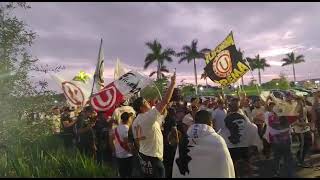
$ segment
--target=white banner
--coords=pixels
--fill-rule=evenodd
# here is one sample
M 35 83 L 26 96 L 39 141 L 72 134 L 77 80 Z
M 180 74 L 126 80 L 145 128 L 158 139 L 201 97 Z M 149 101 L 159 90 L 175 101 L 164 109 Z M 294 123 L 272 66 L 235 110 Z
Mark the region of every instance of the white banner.
M 92 78 L 89 76 L 87 80 L 83 81 L 69 80 L 62 78 L 63 74 L 51 74 L 52 77 L 58 85 L 62 90 L 66 98 L 69 105 L 75 107 L 82 107 L 86 104 L 89 99 L 91 93 L 92 83 Z
M 149 85 L 153 82 L 152 79 L 149 78 L 143 75 L 136 71 L 131 71 L 123 75 L 117 80 L 114 83 L 117 88 L 121 93 L 127 97 L 130 97 Z

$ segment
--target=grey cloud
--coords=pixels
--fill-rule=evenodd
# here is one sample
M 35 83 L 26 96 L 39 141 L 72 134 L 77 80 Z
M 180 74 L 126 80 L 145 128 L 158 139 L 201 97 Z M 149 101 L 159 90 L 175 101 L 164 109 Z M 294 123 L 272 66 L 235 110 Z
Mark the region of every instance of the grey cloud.
M 40 58 L 50 58 L 59 64 L 68 64 L 70 60 L 74 63 L 86 64 L 91 67 L 95 65 L 97 56 L 100 37 L 104 38 L 104 47 L 105 59 L 115 60 L 118 56 L 126 64 L 142 68 L 144 58 L 148 51 L 144 43 L 157 38 L 165 47 L 171 47 L 180 52 L 182 45 L 190 44 L 193 39 L 199 39 L 199 48 L 213 48 L 225 38 L 229 31 L 233 30 L 237 46 L 246 51 L 246 56 L 250 56 L 276 48 L 299 46 L 304 47 L 299 53 L 305 54 L 307 61 L 297 70 L 297 74 L 307 74 L 302 68 L 312 66 L 320 52 L 312 50 L 305 50 L 311 47 L 318 48 L 320 44 L 317 40 L 319 25 L 317 18 L 320 13 L 320 3 L 290 3 L 286 2 L 278 3 L 257 3 L 245 2 L 239 3 L 235 2 L 225 3 L 221 2 L 211 3 L 148 3 L 144 2 L 136 3 L 78 2 L 65 2 L 61 3 L 53 2 L 33 2 L 29 11 L 16 10 L 17 15 L 24 18 L 33 30 L 39 33 L 39 37 L 32 49 L 32 54 Z M 174 62 L 168 66 L 172 69 L 177 66 L 177 72 L 186 73 L 193 75 L 193 68 L 192 64 Z M 282 68 L 274 66 L 266 70 L 265 74 L 278 74 L 282 71 L 290 72 L 289 67 Z M 202 59 L 197 63 L 199 76 L 205 64 Z M 292 39 L 282 39 L 287 32 L 291 32 Z M 279 61 L 284 55 L 270 58 L 272 60 Z M 319 72 L 312 71 L 313 76 L 320 76 Z M 270 80 L 269 76 L 264 80 Z M 77 66 L 70 66 L 71 69 Z

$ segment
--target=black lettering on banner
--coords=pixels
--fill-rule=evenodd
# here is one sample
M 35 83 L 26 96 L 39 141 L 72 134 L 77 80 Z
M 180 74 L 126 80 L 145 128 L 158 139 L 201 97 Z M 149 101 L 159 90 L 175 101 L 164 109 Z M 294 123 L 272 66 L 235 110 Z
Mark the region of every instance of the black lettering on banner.
M 130 73 L 127 73 L 120 77 L 119 80 L 123 82 L 132 89 L 128 92 L 135 94 L 138 93 L 141 89 L 142 88 L 137 88 L 139 84 L 140 80 L 136 83 L 132 82 L 129 81 L 130 76 L 135 77 L 137 76 L 133 73 L 129 72 Z

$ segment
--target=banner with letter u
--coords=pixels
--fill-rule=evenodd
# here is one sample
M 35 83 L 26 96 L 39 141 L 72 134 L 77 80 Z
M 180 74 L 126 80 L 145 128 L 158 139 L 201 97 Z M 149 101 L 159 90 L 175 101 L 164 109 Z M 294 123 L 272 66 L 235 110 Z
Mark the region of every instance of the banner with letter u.
M 94 109 L 98 111 L 103 111 L 106 115 L 110 115 L 111 116 L 113 112 L 119 105 L 132 96 L 137 93 L 144 88 L 152 83 L 152 80 L 139 73 L 135 71 L 130 71 L 111 83 L 106 86 L 100 91 L 92 96 L 90 100 L 91 103 Z
M 219 44 L 216 48 L 205 55 L 206 66 L 204 69 L 210 79 L 214 82 L 219 84 L 224 87 L 236 82 L 246 73 L 250 70 L 248 65 L 244 62 L 236 48 L 232 32 L 225 38 L 223 42 Z

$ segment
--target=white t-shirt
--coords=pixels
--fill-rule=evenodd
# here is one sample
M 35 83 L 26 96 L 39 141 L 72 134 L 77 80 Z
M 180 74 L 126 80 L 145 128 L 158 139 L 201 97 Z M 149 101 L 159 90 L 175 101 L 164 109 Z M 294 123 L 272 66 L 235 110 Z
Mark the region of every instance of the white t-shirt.
M 163 137 L 161 129 L 161 125 L 163 121 L 163 118 L 156 108 L 154 108 L 144 113 L 138 114 L 132 125 L 133 135 L 135 139 L 139 139 L 139 152 L 147 156 L 154 157 L 156 157 L 162 160 L 163 158 Z
M 214 126 L 216 131 L 218 132 L 223 129 L 225 128 L 225 124 L 224 120 L 226 116 L 227 112 L 225 109 L 222 109 L 219 108 L 215 109 L 212 113 L 212 117 L 214 120 Z
M 116 155 L 117 158 L 127 158 L 133 156 L 133 155 L 121 147 L 119 142 L 118 141 L 116 137 L 114 140 Z M 127 125 L 121 124 L 116 128 L 119 135 L 120 140 L 123 142 L 124 140 L 124 138 L 128 138 L 128 136 L 129 126 Z

